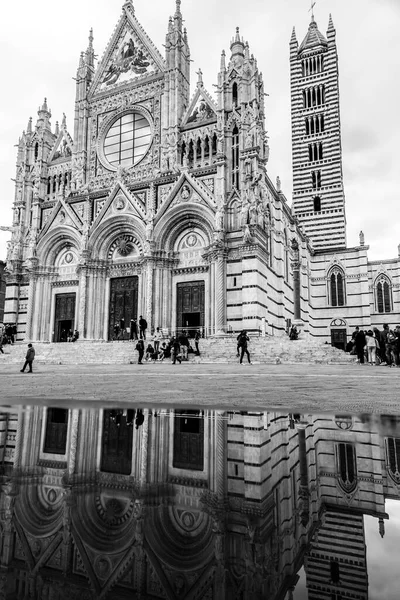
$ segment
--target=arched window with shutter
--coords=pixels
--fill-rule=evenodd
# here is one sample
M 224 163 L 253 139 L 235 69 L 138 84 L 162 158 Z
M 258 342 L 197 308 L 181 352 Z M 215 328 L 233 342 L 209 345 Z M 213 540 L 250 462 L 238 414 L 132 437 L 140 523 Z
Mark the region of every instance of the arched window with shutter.
M 392 311 L 393 302 L 392 301 L 392 286 L 391 282 L 387 276 L 382 274 L 376 279 L 375 284 L 375 299 L 376 311 L 379 313 L 387 313 Z
M 394 480 L 396 484 L 400 484 L 400 439 L 396 438 L 387 438 L 386 442 L 387 464 L 390 477 Z
M 328 276 L 328 301 L 331 306 L 335 307 L 344 306 L 346 302 L 345 283 L 345 277 L 343 272 L 340 268 L 336 267 L 331 270 Z
M 347 493 L 354 491 L 357 485 L 356 455 L 353 445 L 349 443 L 339 443 L 336 448 L 336 453 L 338 473 L 338 481 L 341 488 Z

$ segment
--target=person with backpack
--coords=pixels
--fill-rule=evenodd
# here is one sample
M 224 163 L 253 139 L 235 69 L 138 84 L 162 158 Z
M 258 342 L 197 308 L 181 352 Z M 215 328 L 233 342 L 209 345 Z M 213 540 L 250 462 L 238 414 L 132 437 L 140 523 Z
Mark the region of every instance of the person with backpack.
M 247 355 L 248 363 L 251 364 L 250 355 L 250 354 L 248 350 L 248 346 L 249 338 L 246 330 L 243 330 L 239 335 L 237 339 L 238 342 L 237 347 L 238 351 L 241 350 L 240 359 L 240 364 L 243 364 L 243 359 L 245 353 Z
M 386 340 L 386 356 L 387 364 L 391 366 L 398 366 L 397 338 L 393 330 L 389 329 Z
M 140 315 L 139 320 L 139 329 L 140 339 L 146 340 L 147 321 Z

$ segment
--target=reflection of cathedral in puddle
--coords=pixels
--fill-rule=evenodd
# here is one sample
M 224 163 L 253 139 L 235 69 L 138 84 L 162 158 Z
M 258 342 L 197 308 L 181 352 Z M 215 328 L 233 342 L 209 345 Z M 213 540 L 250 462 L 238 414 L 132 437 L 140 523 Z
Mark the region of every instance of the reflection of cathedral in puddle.
M 2 415 L 0 438 L 2 461 L 0 588 L 4 598 L 36 598 L 42 600 L 118 598 L 247 598 L 290 599 L 299 579 L 298 572 L 304 564 L 310 600 L 368 599 L 368 584 L 363 519 L 364 513 L 378 518 L 380 534 L 384 535 L 385 497 L 398 498 L 400 442 L 390 424 L 347 417 L 284 415 L 273 413 L 237 413 L 209 411 L 144 411 L 144 422 L 135 424 L 132 411 L 107 411 L 28 408 L 18 416 Z

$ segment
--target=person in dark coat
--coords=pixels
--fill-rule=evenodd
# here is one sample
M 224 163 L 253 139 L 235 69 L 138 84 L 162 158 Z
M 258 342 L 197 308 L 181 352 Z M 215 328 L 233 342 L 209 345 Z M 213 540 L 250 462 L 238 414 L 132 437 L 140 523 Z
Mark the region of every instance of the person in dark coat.
M 182 359 L 180 353 L 181 350 L 179 341 L 177 338 L 173 338 L 171 346 L 172 364 L 176 364 L 176 360 L 178 360 L 181 365 Z
M 354 338 L 357 356 L 357 362 L 360 364 L 364 364 L 365 360 L 364 348 L 366 344 L 366 338 L 363 330 L 360 330 L 357 326 L 356 330 L 356 334 Z
M 138 327 L 137 320 L 136 318 L 130 320 L 130 339 L 133 340 L 133 339 L 137 340 L 138 338 Z
M 139 322 L 139 327 L 140 339 L 142 339 L 146 340 L 146 336 L 147 322 L 142 316 L 143 315 L 140 315 Z
M 238 349 L 240 348 L 241 352 L 240 359 L 240 364 L 243 364 L 243 359 L 245 353 L 247 355 L 248 363 L 251 364 L 250 355 L 249 351 L 248 350 L 248 346 L 249 338 L 246 330 L 243 330 L 238 340 Z
M 32 344 L 30 342 L 28 345 L 28 349 L 26 354 L 25 361 L 24 365 L 20 372 L 25 372 L 25 369 L 28 365 L 28 371 L 29 373 L 33 373 L 32 366 L 33 361 L 35 357 L 35 351 Z
M 142 339 L 139 339 L 136 345 L 136 350 L 137 350 L 139 355 L 138 358 L 138 364 L 143 364 L 142 360 L 144 355 L 144 343 Z

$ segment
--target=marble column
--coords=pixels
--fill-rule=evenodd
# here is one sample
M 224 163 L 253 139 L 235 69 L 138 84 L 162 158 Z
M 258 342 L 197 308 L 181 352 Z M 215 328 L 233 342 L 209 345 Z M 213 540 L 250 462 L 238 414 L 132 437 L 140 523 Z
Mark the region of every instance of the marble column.
M 216 295 L 215 293 L 216 319 L 216 334 L 224 334 L 226 327 L 226 252 L 222 250 L 217 252 L 216 263 L 215 287 Z
M 146 269 L 146 312 L 147 328 L 147 332 L 150 337 L 152 328 L 152 319 L 153 297 L 153 263 L 150 261 L 148 261 Z
M 77 328 L 81 339 L 84 339 L 86 336 L 86 315 L 87 293 L 87 273 L 85 268 L 82 268 L 79 273 L 79 301 L 78 324 Z
M 143 410 L 144 418 L 144 422 L 141 429 L 142 429 L 141 446 L 141 451 L 140 474 L 140 484 L 143 485 L 147 482 L 147 468 L 148 448 L 149 426 L 149 412 L 148 408 Z
M 293 269 L 293 288 L 294 318 L 294 322 L 301 321 L 301 302 L 300 295 L 301 297 L 300 274 L 300 259 L 299 246 L 296 240 L 293 240 L 291 244 L 293 255 L 292 265 Z
M 32 336 L 33 322 L 33 315 L 35 303 L 35 299 L 37 283 L 37 279 L 36 274 L 32 273 L 30 277 L 28 296 L 28 303 L 27 310 L 26 325 L 25 340 L 30 340 Z
M 68 468 L 68 472 L 71 477 L 75 471 L 76 460 L 77 444 L 78 440 L 79 420 L 79 410 L 73 408 L 72 413 L 71 433 L 69 449 Z

